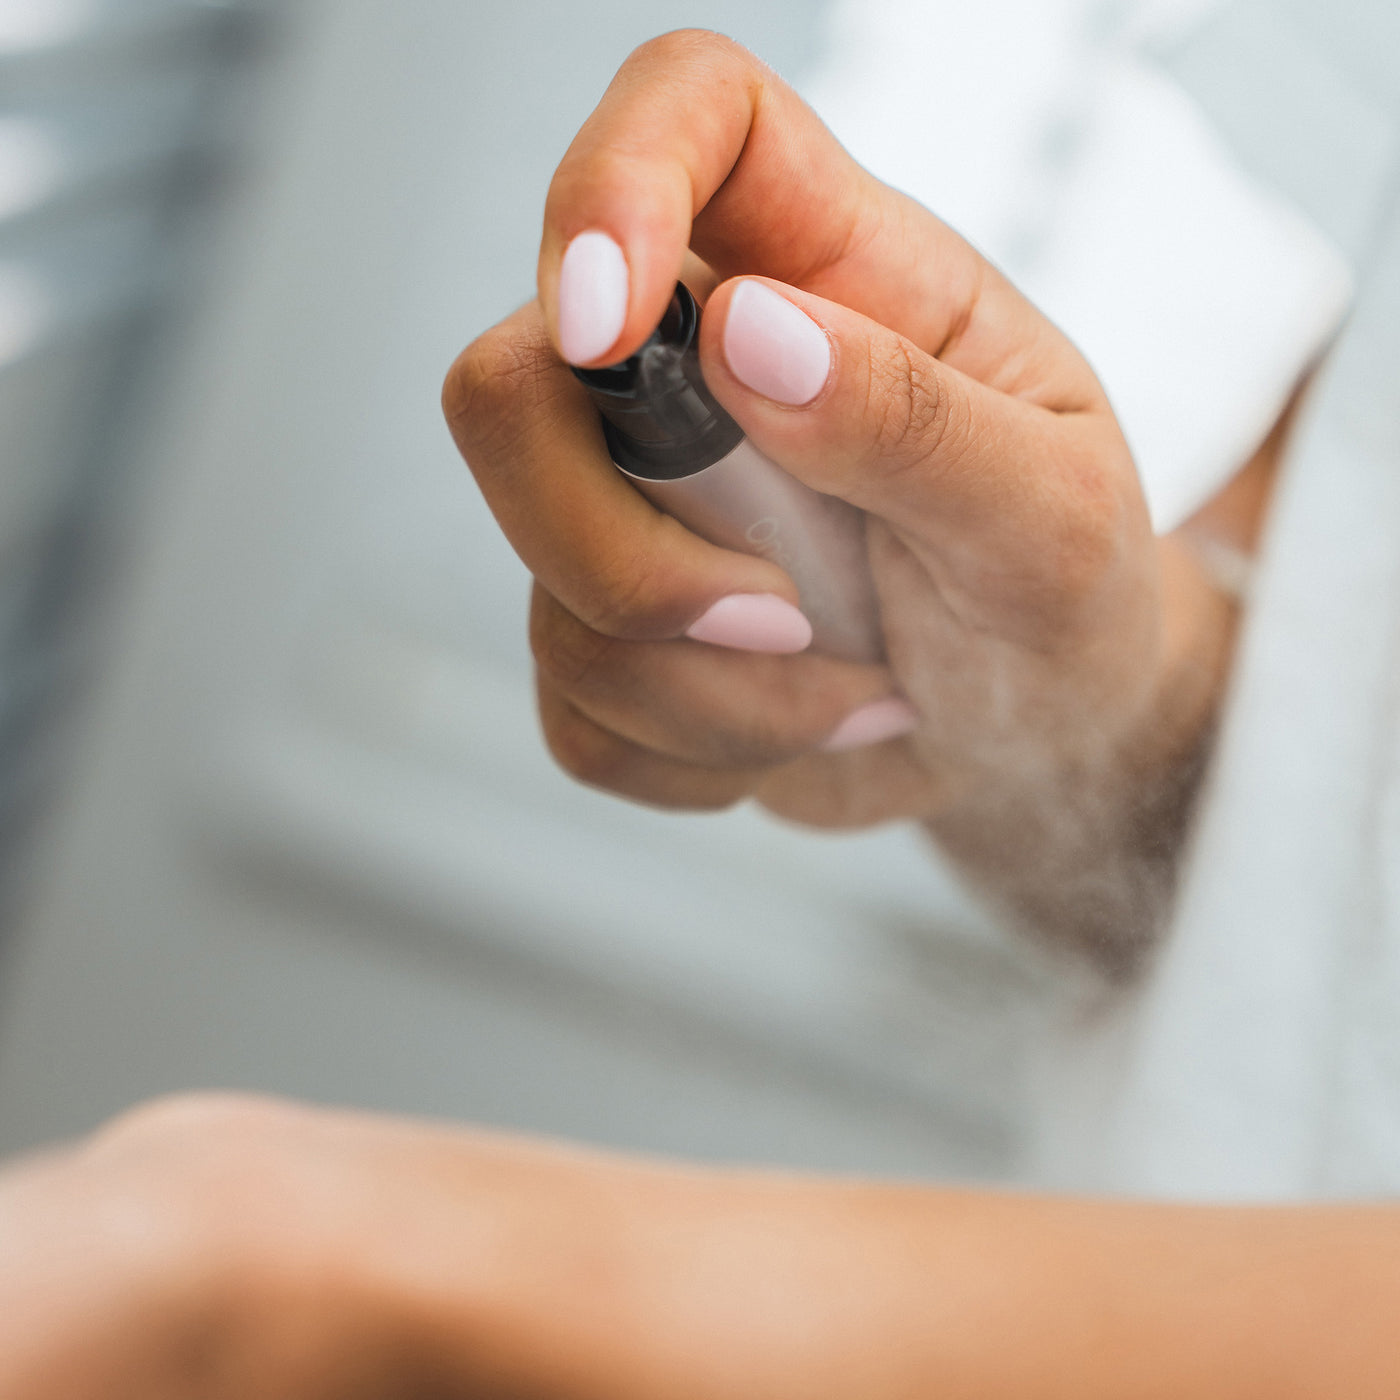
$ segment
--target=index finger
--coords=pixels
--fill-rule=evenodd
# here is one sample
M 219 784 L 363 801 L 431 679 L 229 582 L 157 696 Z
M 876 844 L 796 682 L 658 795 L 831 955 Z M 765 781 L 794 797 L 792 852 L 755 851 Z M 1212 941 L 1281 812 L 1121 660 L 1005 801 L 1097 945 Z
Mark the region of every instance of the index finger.
M 715 34 L 691 30 L 665 35 L 640 47 L 627 60 L 560 163 L 547 198 L 538 273 L 539 293 L 553 341 L 568 362 L 587 365 L 613 363 L 634 352 L 662 317 L 689 246 L 723 278 L 742 273 L 765 275 L 858 310 L 984 383 L 1050 403 L 1083 368 L 1066 340 L 966 242 L 921 206 L 873 177 L 849 156 L 810 108 L 774 72 L 740 45 Z
M 457 359 L 443 388 L 444 409 L 454 437 L 496 519 L 519 556 L 543 587 L 575 616 L 602 635 L 640 641 L 679 637 L 718 602 L 734 595 L 773 595 L 796 608 L 799 593 L 786 573 L 770 561 L 712 546 L 658 510 L 626 482 L 609 458 L 597 414 L 585 392 L 549 346 L 538 305 L 530 304 L 479 338 Z

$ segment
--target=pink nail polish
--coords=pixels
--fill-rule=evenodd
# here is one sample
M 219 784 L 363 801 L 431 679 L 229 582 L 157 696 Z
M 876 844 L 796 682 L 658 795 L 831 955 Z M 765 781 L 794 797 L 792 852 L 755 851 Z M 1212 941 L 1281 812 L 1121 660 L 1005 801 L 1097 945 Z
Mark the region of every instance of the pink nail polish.
M 687 629 L 686 635 L 693 640 L 735 649 L 776 654 L 789 654 L 803 651 L 810 645 L 813 635 L 811 624 L 801 611 L 775 594 L 733 594 L 719 600 Z
M 606 354 L 619 338 L 628 313 L 629 273 L 623 250 L 608 234 L 594 229 L 578 234 L 568 245 L 562 261 L 558 290 L 558 309 L 560 344 L 565 360 L 576 365 L 594 360 Z
M 825 332 L 792 303 L 762 283 L 748 279 L 740 283 L 731 297 L 723 338 L 725 358 L 733 374 L 750 389 L 780 403 L 799 407 L 819 395 L 831 371 L 831 350 Z
M 917 727 L 918 714 L 908 702 L 898 697 L 888 697 L 868 704 L 850 713 L 821 746 L 824 752 L 840 753 L 877 744 L 910 733 Z

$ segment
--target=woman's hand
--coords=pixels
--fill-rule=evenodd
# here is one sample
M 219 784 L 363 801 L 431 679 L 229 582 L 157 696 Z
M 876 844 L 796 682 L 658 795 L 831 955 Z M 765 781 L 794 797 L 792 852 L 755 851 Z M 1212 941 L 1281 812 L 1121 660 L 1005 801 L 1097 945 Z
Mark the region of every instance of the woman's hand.
M 1076 349 L 965 242 L 925 210 L 858 167 L 789 88 L 739 45 L 692 31 L 655 40 L 632 55 L 563 159 L 548 196 L 537 302 L 469 346 L 449 377 L 444 402 L 458 442 L 501 526 L 536 578 L 531 624 L 544 733 L 557 760 L 580 779 L 662 807 L 719 808 L 751 794 L 780 815 L 824 827 L 920 818 L 977 874 L 996 883 L 1003 866 L 1034 870 L 1038 887 L 1082 878 L 1060 870 L 1136 822 L 1143 793 L 1153 849 L 1172 843 L 1156 828 L 1161 786 L 1174 793 L 1211 715 L 1228 651 L 1232 613 L 1175 541 L 1154 539 L 1131 457 L 1102 389 Z M 776 565 L 700 541 L 642 499 L 611 466 L 593 409 L 563 361 L 608 364 L 634 352 L 660 318 L 676 279 L 697 255 L 717 284 L 705 308 L 700 355 L 709 385 L 756 445 L 798 479 L 867 511 L 869 554 L 884 622 L 888 668 L 785 653 L 802 642 L 795 587 Z M 1072 854 L 1037 850 L 1067 809 L 1096 814 Z M 1033 890 L 1012 889 L 1013 900 L 1047 926 L 1061 913 Z
M 610 1351 L 631 1349 L 631 1367 L 643 1362 L 626 1327 L 634 1262 L 664 1270 L 677 1241 L 662 1225 L 698 1228 L 711 1199 L 694 1172 L 663 1170 L 596 1153 L 461 1129 L 233 1096 L 189 1095 L 141 1106 L 77 1146 L 12 1165 L 0 1173 L 0 1400 L 413 1400 L 454 1396 L 623 1396 L 644 1391 L 608 1388 Z

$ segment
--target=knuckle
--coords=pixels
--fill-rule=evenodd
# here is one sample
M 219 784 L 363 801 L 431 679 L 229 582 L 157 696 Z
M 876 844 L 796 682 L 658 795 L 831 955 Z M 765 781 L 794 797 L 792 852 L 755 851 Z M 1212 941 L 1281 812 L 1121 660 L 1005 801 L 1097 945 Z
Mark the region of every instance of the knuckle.
M 735 41 L 717 32 L 700 28 L 680 28 L 655 37 L 638 46 L 632 53 L 632 60 L 644 63 L 649 67 L 655 63 L 667 72 L 680 64 L 731 60 L 744 55 L 746 51 Z
M 100 1129 L 94 1141 L 104 1144 L 140 1142 L 195 1141 L 208 1145 L 244 1141 L 261 1134 L 273 1124 L 280 1124 L 299 1111 L 292 1105 L 258 1095 L 205 1091 L 172 1093 L 144 1102 L 118 1115 Z
M 571 708 L 560 708 L 545 721 L 545 742 L 554 759 L 569 776 L 588 786 L 614 790 L 626 765 L 628 747 L 625 741 L 605 730 Z
M 657 168 L 654 157 L 644 151 L 615 145 L 607 145 L 588 150 L 584 158 L 566 163 L 555 175 L 546 198 L 545 222 L 563 226 L 570 221 L 571 210 L 581 201 L 602 196 L 613 200 L 627 198 L 635 205 L 651 198 L 650 183 L 655 181 Z
M 538 339 L 525 335 L 507 321 L 487 331 L 464 350 L 448 371 L 442 391 L 442 409 L 456 440 L 465 448 L 492 442 L 515 431 L 531 394 L 538 386 L 546 363 Z
M 579 600 L 583 621 L 596 632 L 621 640 L 657 640 L 673 635 L 676 629 L 673 619 L 668 616 L 674 609 L 667 601 L 670 593 L 666 565 L 654 550 L 616 547 L 594 559 L 590 576 L 581 587 Z
M 885 353 L 872 358 L 869 386 L 869 409 L 872 425 L 871 437 L 876 456 L 895 467 L 924 462 L 940 454 L 946 445 L 951 415 L 950 397 L 932 368 L 900 338 L 895 338 Z
M 161 1259 L 169 1251 L 163 1266 L 178 1271 L 196 1257 L 214 1270 L 208 1280 L 220 1289 L 264 1281 L 265 1268 L 292 1261 L 323 1205 L 322 1175 L 308 1168 L 308 1154 L 317 1145 L 306 1134 L 316 1111 L 290 1102 L 244 1094 L 188 1092 L 158 1098 L 133 1108 L 107 1124 L 87 1143 L 87 1157 L 122 1204 L 123 1214 L 144 1219 L 140 1248 L 145 1257 Z
M 615 644 L 612 639 L 590 628 L 558 607 L 537 607 L 532 610 L 530 624 L 530 643 L 533 656 L 541 672 L 562 691 L 569 692 L 585 689 L 613 651 Z

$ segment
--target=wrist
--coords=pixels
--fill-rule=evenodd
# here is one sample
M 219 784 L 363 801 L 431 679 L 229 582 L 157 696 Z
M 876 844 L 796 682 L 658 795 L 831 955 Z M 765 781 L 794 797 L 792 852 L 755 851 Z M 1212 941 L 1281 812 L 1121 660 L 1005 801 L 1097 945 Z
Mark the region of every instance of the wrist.
M 132 1177 L 108 1178 L 80 1150 L 37 1158 L 9 1168 L 0 1179 L 0 1394 L 18 1397 L 60 1395 L 80 1400 L 183 1394 L 181 1367 L 198 1362 L 213 1336 L 208 1327 L 225 1289 L 203 1235 Z
M 925 829 L 974 884 L 1024 930 L 1054 947 L 1076 950 L 1112 981 L 1128 981 L 1139 972 L 1170 918 L 1183 851 L 1231 662 L 1239 610 L 1179 538 L 1153 540 L 1129 626 L 1108 629 L 1109 663 L 1080 672 L 1098 678 L 1055 702 L 1053 693 L 1040 697 L 1036 712 L 1044 726 L 1033 747 L 1011 743 L 978 782 L 964 784 L 961 798 L 925 820 Z
M 1225 587 L 1208 560 L 1202 556 L 1181 531 L 1158 540 L 1158 549 L 1163 587 L 1163 656 L 1153 708 L 1130 746 L 1144 756 L 1146 771 L 1169 769 L 1184 756 L 1198 751 L 1214 730 L 1230 674 L 1241 613 L 1239 594 Z

